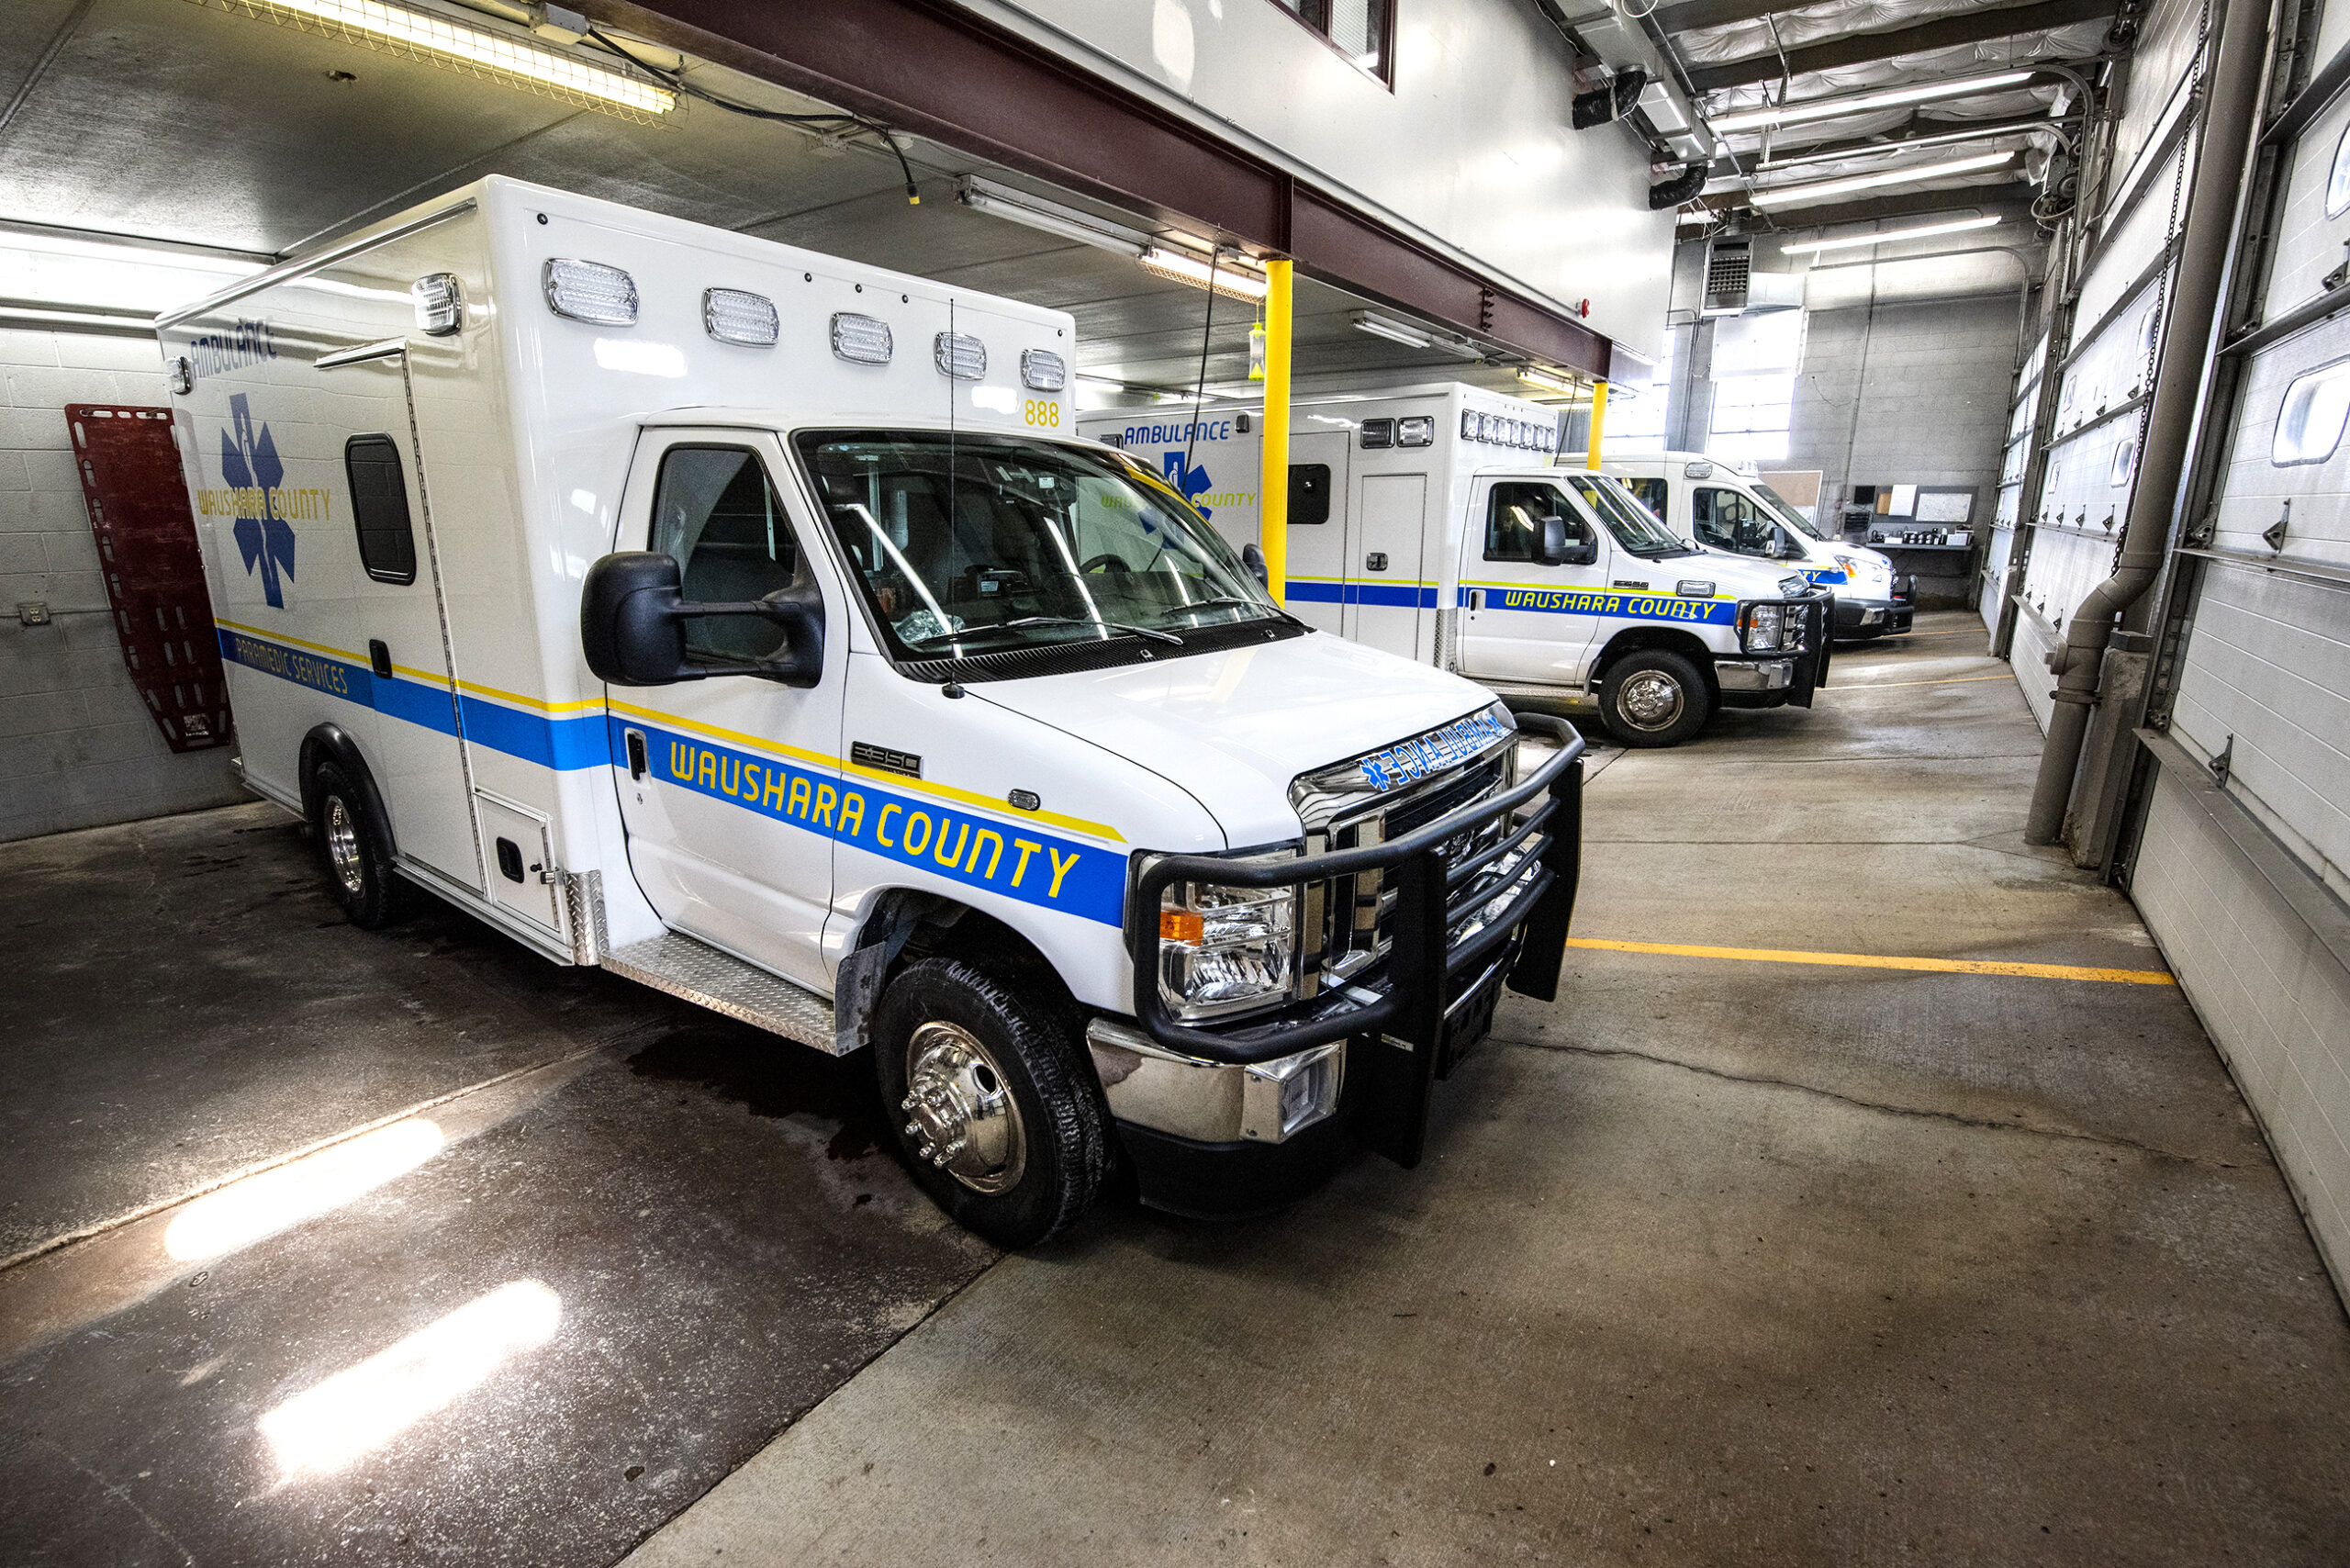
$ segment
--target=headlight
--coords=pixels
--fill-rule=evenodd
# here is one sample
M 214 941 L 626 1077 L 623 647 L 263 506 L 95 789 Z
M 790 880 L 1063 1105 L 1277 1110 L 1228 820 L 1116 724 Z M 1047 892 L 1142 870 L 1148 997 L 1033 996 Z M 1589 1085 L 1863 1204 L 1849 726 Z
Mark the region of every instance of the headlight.
M 1785 606 L 1777 603 L 1764 602 L 1747 606 L 1740 629 L 1742 649 L 1751 653 L 1780 651 L 1785 644 L 1788 618 Z
M 1860 558 L 1838 552 L 1833 557 L 1849 580 L 1856 584 L 1863 580 L 1867 574 L 1865 565 Z
M 1296 991 L 1296 887 L 1258 890 L 1203 883 L 1177 883 L 1165 890 L 1158 916 L 1159 980 L 1162 1000 L 1171 1014 L 1185 1021 L 1220 1016 L 1287 1000 Z

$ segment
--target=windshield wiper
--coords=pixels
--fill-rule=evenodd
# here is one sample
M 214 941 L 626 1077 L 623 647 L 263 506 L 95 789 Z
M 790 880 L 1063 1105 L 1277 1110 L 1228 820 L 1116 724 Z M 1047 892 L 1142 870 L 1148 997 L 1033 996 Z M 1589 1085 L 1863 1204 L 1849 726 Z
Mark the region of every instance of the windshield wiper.
M 1033 615 L 934 635 L 909 644 L 909 647 L 922 647 L 977 635 L 985 633 L 1037 624 L 1060 624 L 1102 628 L 1184 647 L 1181 638 L 1166 632 L 1110 621 L 1055 615 Z
M 1260 613 L 1251 619 L 1278 618 L 1298 625 L 1305 624 L 1293 615 L 1280 608 L 1239 596 L 1216 596 L 1169 608 L 1174 612 L 1228 607 L 1255 610 Z

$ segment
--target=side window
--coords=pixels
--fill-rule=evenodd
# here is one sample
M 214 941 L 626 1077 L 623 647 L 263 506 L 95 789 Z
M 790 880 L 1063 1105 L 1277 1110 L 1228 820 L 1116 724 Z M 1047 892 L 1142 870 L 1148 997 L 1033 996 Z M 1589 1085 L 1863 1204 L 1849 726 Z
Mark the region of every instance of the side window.
M 416 554 L 413 531 L 397 447 L 388 435 L 372 434 L 350 437 L 345 449 L 345 465 L 362 564 L 369 577 L 376 581 L 406 585 L 416 580 Z
M 664 454 L 656 484 L 649 548 L 674 556 L 681 566 L 684 598 L 696 602 L 747 602 L 791 587 L 800 577 L 800 550 L 777 492 L 756 454 L 742 448 L 677 445 Z M 718 617 L 688 622 L 688 651 L 737 658 L 763 658 L 777 653 L 786 638 L 782 627 L 749 617 Z
M 2350 420 L 2350 361 L 2339 361 L 2296 377 L 2286 389 L 2272 438 L 2271 463 L 2278 466 L 2322 462 L 2333 456 Z
M 1293 525 L 1320 525 L 1327 522 L 1331 505 L 1331 472 L 1328 465 L 1291 465 L 1289 471 L 1288 521 Z
M 1764 516 L 1753 501 L 1739 492 L 1716 487 L 1700 487 L 1692 493 L 1692 529 L 1696 541 L 1702 544 L 1747 555 L 1766 556 L 1773 555 L 1777 532 L 1775 521 Z
M 1666 519 L 1668 505 L 1668 482 L 1662 477 L 1628 477 L 1621 481 L 1637 498 L 1661 520 Z
M 1508 481 L 1494 484 L 1490 501 L 1484 559 L 1490 561 L 1535 562 L 1544 518 L 1555 515 L 1566 520 L 1569 543 L 1587 542 L 1593 537 L 1582 516 L 1557 487 L 1541 482 Z

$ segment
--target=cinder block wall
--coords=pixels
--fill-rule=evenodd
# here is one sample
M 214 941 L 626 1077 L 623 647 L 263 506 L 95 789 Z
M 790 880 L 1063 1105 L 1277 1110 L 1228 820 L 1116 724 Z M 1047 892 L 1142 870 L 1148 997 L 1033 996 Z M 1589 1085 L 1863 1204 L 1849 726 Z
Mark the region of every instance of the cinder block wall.
M 1995 510 L 2017 335 L 2017 303 L 2011 294 L 1820 311 L 1811 315 L 1790 420 L 1790 449 L 1785 468 L 1822 470 L 1823 498 L 1849 498 L 1852 486 L 1902 483 L 1976 487 L 1974 521 L 1979 539 Z M 1903 568 L 1919 572 L 1922 603 L 1972 604 L 1980 544 L 1972 555 L 1903 556 Z
M 229 770 L 230 747 L 177 756 L 169 750 L 130 681 L 113 626 L 62 410 L 69 402 L 109 402 L 161 407 L 168 399 L 155 344 L 141 339 L 0 330 L 0 841 L 201 808 L 244 799 Z M 16 608 L 20 601 L 47 602 L 52 620 L 43 626 L 22 626 Z

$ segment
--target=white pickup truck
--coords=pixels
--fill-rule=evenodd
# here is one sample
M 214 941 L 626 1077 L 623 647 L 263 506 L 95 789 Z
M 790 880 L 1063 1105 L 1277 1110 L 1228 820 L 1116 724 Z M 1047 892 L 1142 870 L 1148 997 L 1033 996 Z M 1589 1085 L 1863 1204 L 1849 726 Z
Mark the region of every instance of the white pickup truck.
M 1295 1195 L 1358 1144 L 1416 1163 L 1435 1082 L 1485 1034 L 1501 987 L 1554 996 L 1578 875 L 1582 740 L 1558 720 L 1513 714 L 1470 681 L 1317 632 L 1285 613 L 1158 473 L 1069 433 L 1072 320 L 1051 311 L 496 177 L 459 189 L 162 319 L 160 328 L 248 785 L 312 823 L 338 900 L 360 925 L 385 924 L 405 887 L 447 899 L 558 964 L 598 965 L 829 1053 L 869 1049 L 908 1163 L 951 1215 L 1002 1246 L 1027 1245 L 1070 1223 L 1123 1161 L 1147 1201 L 1191 1212 L 1250 1212 Z

